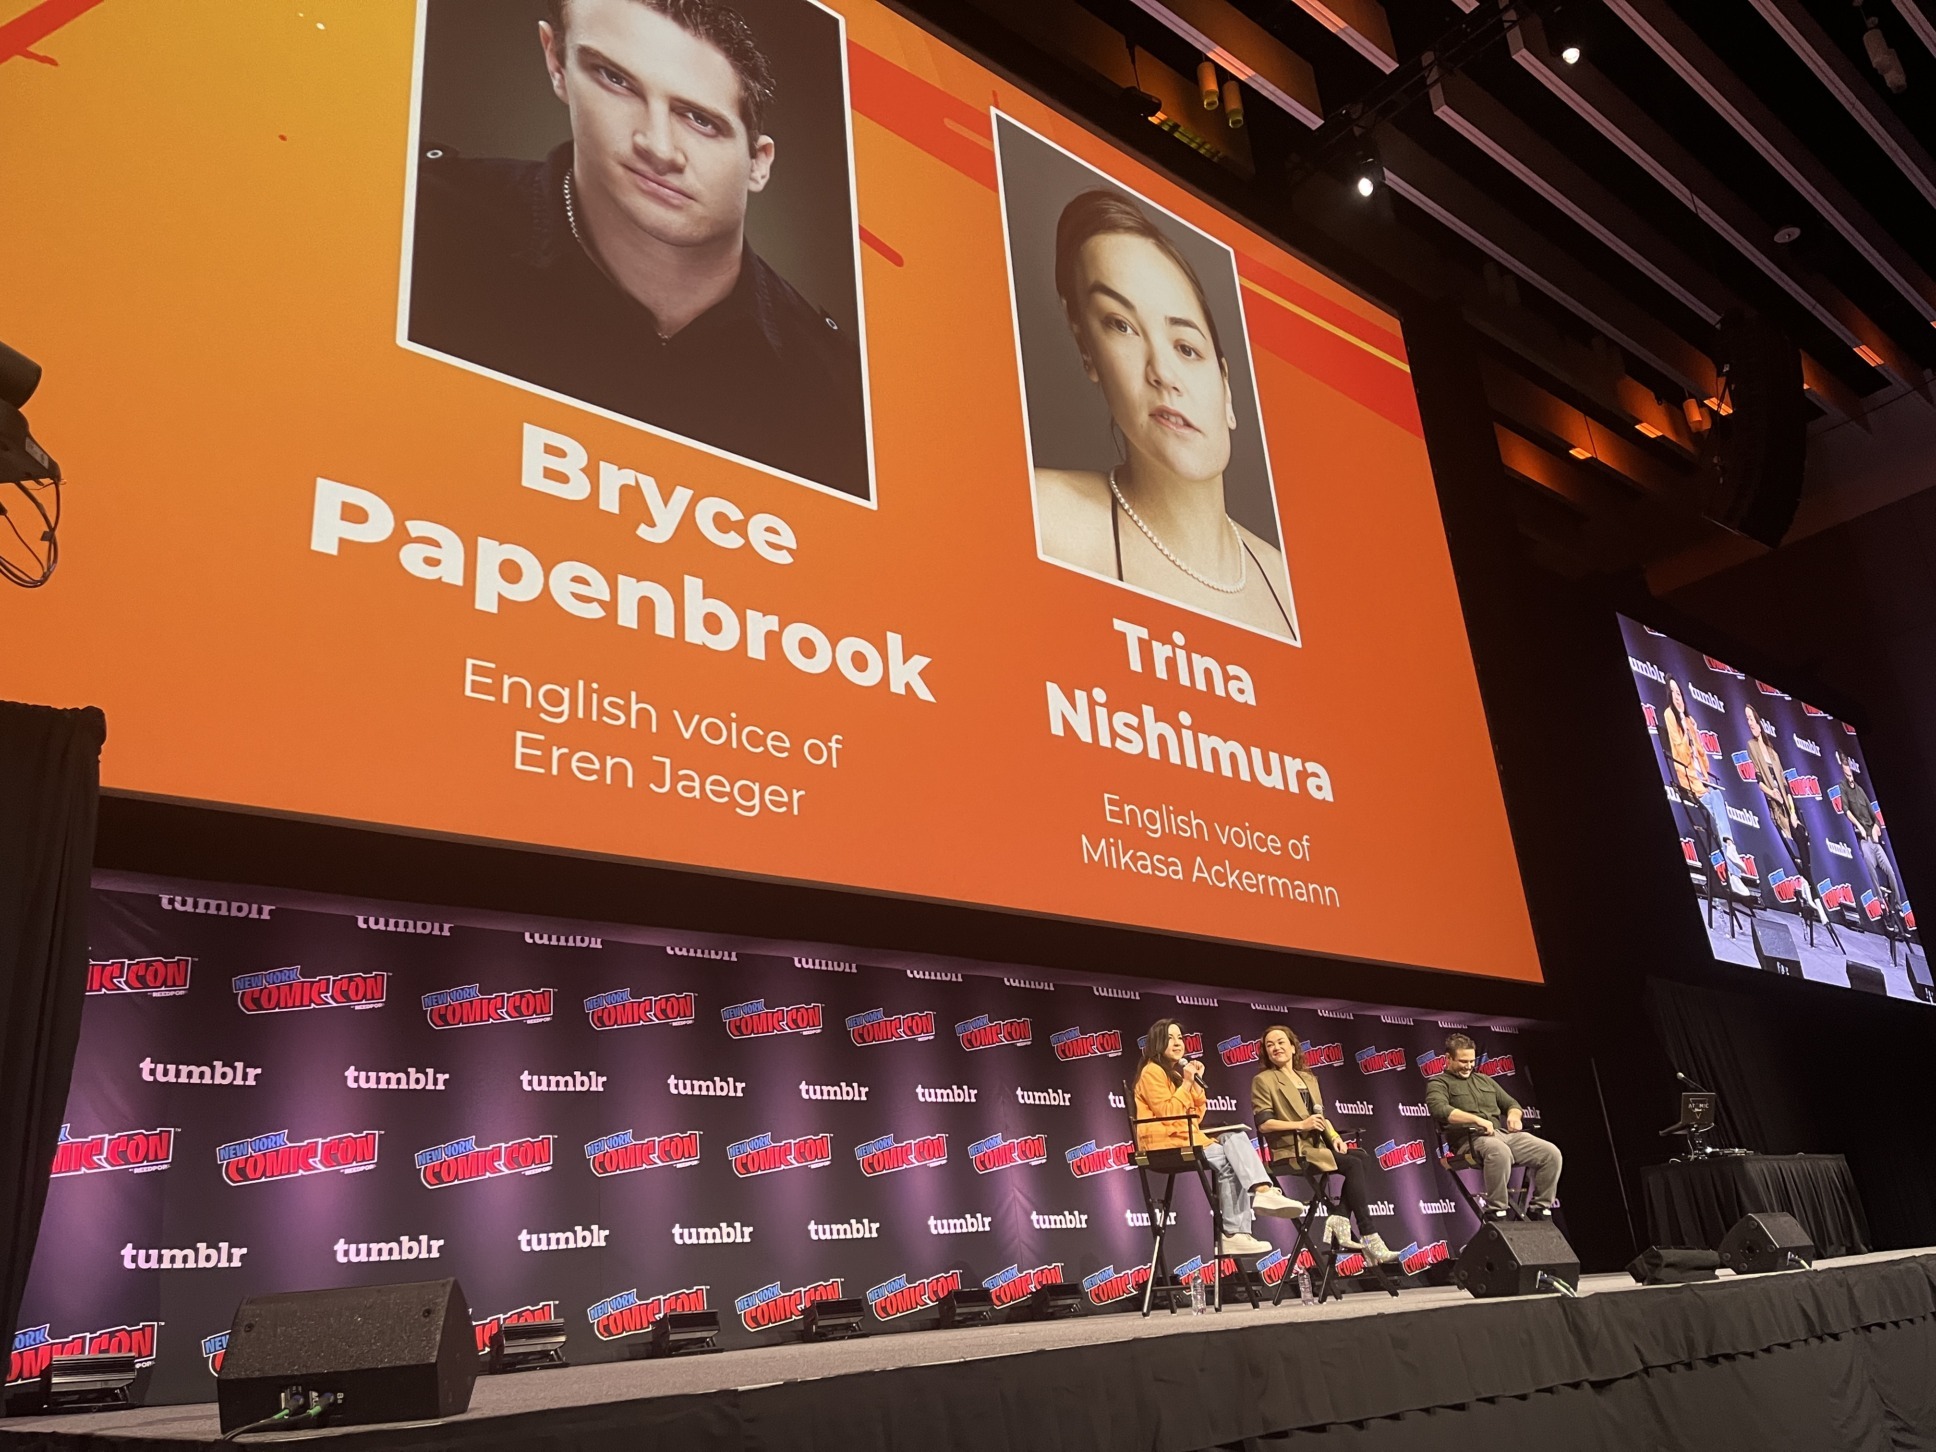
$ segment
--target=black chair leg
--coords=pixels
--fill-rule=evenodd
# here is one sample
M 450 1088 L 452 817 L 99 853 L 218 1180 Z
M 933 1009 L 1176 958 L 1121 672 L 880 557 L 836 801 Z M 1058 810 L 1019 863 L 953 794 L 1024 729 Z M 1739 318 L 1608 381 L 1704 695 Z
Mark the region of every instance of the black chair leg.
M 1146 1318 L 1151 1313 L 1153 1293 L 1159 1279 L 1170 1280 L 1168 1264 L 1163 1255 L 1163 1246 L 1170 1219 L 1170 1206 L 1174 1195 L 1175 1175 L 1167 1176 L 1165 1194 L 1160 1204 L 1154 1197 L 1150 1188 L 1147 1171 L 1139 1165 L 1138 1171 L 1153 1239 L 1152 1253 L 1148 1266 L 1141 1315 Z M 1168 1310 L 1173 1315 L 1176 1308 L 1172 1286 L 1165 1289 Z

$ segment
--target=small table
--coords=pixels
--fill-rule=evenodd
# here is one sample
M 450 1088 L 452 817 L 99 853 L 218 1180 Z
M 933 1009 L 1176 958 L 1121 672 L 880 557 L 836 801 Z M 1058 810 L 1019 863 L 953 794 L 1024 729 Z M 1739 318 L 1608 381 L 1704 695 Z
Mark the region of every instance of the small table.
M 1718 1249 L 1728 1230 L 1745 1214 L 1778 1211 L 1791 1214 L 1812 1237 L 1819 1258 L 1867 1253 L 1871 1247 L 1868 1224 L 1853 1177 L 1843 1155 L 1730 1156 L 1642 1167 L 1641 1181 L 1651 1242 L 1662 1247 Z

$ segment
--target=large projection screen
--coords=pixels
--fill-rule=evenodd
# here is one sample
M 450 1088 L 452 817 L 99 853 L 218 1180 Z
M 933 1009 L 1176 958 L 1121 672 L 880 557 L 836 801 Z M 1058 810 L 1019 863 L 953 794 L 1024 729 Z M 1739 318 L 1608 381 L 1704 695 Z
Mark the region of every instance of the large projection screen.
M 1774 686 L 1624 615 L 1618 619 L 1667 802 L 1711 952 L 1719 961 L 1905 999 L 1936 1002 L 1927 961 L 1874 782 L 1852 726 Z
M 110 790 L 1129 925 L 1355 958 L 1536 981 L 1539 969 L 1397 320 L 879 3 L 749 0 L 738 9 L 571 0 L 559 35 L 543 0 L 378 0 L 274 8 L 237 0 L 191 9 L 118 4 L 80 11 L 41 46 L 60 63 L 0 68 L 14 194 L 58 199 L 58 233 L 24 224 L 1 235 L 8 340 L 46 365 L 32 423 L 70 475 L 61 567 L 48 589 L 7 600 L 6 695 L 106 708 Z M 139 165 L 103 165 L 135 129 Z

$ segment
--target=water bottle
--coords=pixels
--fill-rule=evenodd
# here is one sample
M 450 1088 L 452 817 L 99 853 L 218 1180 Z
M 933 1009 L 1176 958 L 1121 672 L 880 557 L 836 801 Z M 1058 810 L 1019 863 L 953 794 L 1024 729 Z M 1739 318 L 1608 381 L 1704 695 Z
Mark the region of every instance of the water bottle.
M 1302 1306 L 1308 1307 L 1314 1304 L 1314 1297 L 1310 1278 L 1308 1270 L 1300 1266 L 1296 1272 L 1296 1277 L 1300 1302 Z
M 1192 1278 L 1189 1284 L 1190 1312 L 1194 1315 L 1205 1314 L 1206 1306 L 1203 1277 L 1199 1275 Z

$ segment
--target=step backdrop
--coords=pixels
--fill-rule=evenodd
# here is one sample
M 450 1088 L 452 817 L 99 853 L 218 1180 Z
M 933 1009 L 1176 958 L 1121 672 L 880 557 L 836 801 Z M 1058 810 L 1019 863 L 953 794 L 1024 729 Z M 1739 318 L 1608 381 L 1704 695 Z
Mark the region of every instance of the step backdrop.
M 1333 1116 L 1379 1159 L 1378 1227 L 1415 1273 L 1456 1249 L 1471 1226 L 1428 1150 L 1422 1099 L 1448 1027 L 1473 1027 L 1488 1063 L 1538 1118 L 1527 1072 L 1507 1025 L 1459 1025 L 1345 1004 L 1266 1000 L 942 959 L 485 915 L 184 882 L 103 878 L 97 885 L 83 1039 L 9 1381 L 33 1375 L 56 1353 L 132 1350 L 153 1366 L 149 1401 L 208 1399 L 235 1304 L 254 1293 L 457 1275 L 483 1341 L 497 1322 L 556 1314 L 567 1323 L 574 1362 L 643 1354 L 655 1319 L 669 1310 L 716 1310 L 728 1345 L 794 1337 L 813 1299 L 865 1297 L 872 1331 L 928 1325 L 954 1285 L 988 1285 L 1005 1305 L 1050 1280 L 1079 1284 L 1088 1312 L 1130 1307 L 1150 1246 L 1120 1096 L 1150 1022 L 1177 1015 L 1201 1043 L 1214 1117 L 1245 1118 L 1261 1033 L 1283 1019 L 1307 1045 Z M 1208 1211 L 1195 1184 L 1179 1185 L 1174 1257 L 1187 1274 L 1208 1246 Z M 1261 1264 L 1273 1282 L 1288 1269 L 1280 1254 Z M 1259 1221 L 1282 1244 L 1289 1225 Z

